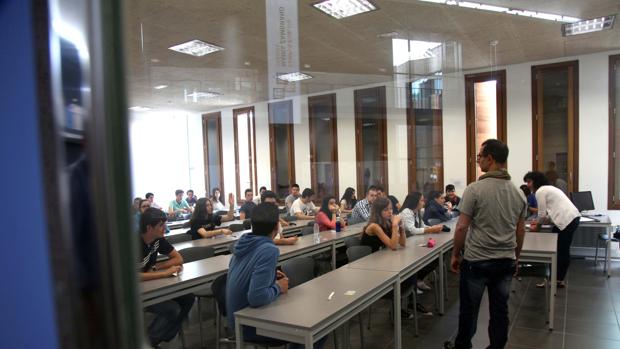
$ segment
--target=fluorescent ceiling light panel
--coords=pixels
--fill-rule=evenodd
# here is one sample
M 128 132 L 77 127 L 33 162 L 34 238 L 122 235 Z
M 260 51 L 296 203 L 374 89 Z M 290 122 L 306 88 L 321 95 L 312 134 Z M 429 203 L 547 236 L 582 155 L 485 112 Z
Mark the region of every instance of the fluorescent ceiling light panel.
M 392 39 L 393 55 L 393 66 L 398 66 L 410 60 L 418 60 L 435 57 L 433 50 L 442 45 L 440 42 L 434 42 L 414 40 L 398 39 Z
M 310 79 L 314 77 L 311 76 L 300 72 L 291 72 L 293 73 L 282 74 L 277 76 L 278 79 L 281 80 L 289 82 L 293 82 Z
M 219 93 L 211 92 L 194 92 L 186 95 L 186 96 L 194 99 L 203 98 L 210 98 L 220 96 L 220 94 Z
M 612 29 L 614 25 L 615 21 L 616 15 L 611 15 L 602 17 L 578 22 L 565 24 L 562 25 L 562 32 L 563 36 L 569 36 L 582 34 L 605 30 Z
M 491 12 L 502 13 L 514 15 L 560 22 L 570 23 L 582 21 L 581 19 L 573 17 L 555 14 L 527 10 L 517 9 L 469 1 L 445 0 L 420 0 L 418 1 L 440 4 L 451 6 L 455 6 Z
M 133 106 L 128 109 L 137 112 L 142 112 L 149 111 L 152 109 L 148 107 L 138 106 Z
M 368 0 L 326 0 L 313 4 L 312 6 L 321 11 L 337 19 L 341 19 L 359 14 L 376 10 L 378 8 Z
M 188 42 L 173 46 L 168 48 L 171 50 L 190 55 L 199 57 L 225 49 L 216 45 L 201 41 L 202 40 L 193 40 Z
M 164 89 L 168 87 L 168 85 L 163 84 L 161 85 L 154 86 L 154 89 L 161 90 L 159 89 Z

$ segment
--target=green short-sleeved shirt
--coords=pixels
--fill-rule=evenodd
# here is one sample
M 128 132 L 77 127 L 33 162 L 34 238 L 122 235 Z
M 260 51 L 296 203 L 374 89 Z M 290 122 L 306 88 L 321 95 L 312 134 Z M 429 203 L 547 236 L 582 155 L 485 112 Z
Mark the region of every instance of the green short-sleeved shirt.
M 471 217 L 471 222 L 468 234 L 466 235 L 464 258 L 469 261 L 476 261 L 506 258 L 515 259 L 516 237 L 516 227 L 520 218 L 525 218 L 527 214 L 527 202 L 523 192 L 516 187 L 510 180 L 495 178 L 485 178 L 469 185 L 464 192 L 459 207 L 460 212 Z
M 186 200 L 182 199 L 181 202 L 177 202 L 176 200 L 172 200 L 169 206 L 170 207 L 175 211 L 183 209 L 188 209 L 189 207 L 189 205 Z

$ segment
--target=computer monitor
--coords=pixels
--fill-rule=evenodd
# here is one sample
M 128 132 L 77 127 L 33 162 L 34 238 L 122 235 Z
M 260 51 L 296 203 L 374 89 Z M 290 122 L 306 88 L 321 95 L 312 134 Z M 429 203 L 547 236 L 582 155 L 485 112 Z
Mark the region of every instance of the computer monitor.
M 571 193 L 571 198 L 573 203 L 580 212 L 587 211 L 595 209 L 592 197 L 591 191 L 585 191 L 581 192 L 575 192 Z

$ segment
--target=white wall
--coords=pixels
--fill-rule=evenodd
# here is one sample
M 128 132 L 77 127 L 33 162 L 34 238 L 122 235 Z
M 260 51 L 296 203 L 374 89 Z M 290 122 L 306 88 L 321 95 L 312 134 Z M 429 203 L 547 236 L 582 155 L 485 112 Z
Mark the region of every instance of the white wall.
M 197 195 L 202 196 L 204 192 L 204 166 L 202 138 L 202 124 L 200 115 L 174 111 L 170 112 L 156 112 L 130 113 L 129 123 L 133 197 L 143 197 L 148 192 L 153 192 L 157 203 L 163 207 L 167 207 L 168 203 L 174 199 L 174 193 L 176 189 L 188 190 L 193 189 Z
M 619 51 L 585 55 L 499 67 L 495 69 L 507 69 L 507 135 L 510 152 L 508 165 L 515 184 L 521 184 L 522 176 L 531 169 L 532 159 L 531 81 L 531 65 L 579 59 L 579 190 L 592 190 L 596 209 L 606 209 L 607 188 L 608 100 L 608 56 Z M 199 116 L 172 114 L 166 116 L 149 113 L 132 115 L 131 138 L 135 193 L 143 196 L 145 191 L 154 191 L 160 199 L 166 192 L 171 197 L 175 187 L 204 190 L 204 179 L 199 172 L 204 168 L 202 154 L 202 134 Z M 353 90 L 386 85 L 388 144 L 388 176 L 390 192 L 402 199 L 407 194 L 407 162 L 406 105 L 403 99 L 404 86 L 395 88 L 392 82 L 335 90 L 336 95 L 337 115 L 339 181 L 340 195 L 348 186 L 356 188 L 354 102 Z M 464 74 L 488 70 L 482 69 L 444 76 L 443 106 L 444 184 L 454 183 L 460 193 L 466 185 L 466 150 Z M 294 101 L 295 112 L 301 116 L 294 126 L 295 140 L 296 180 L 302 188 L 310 186 L 309 139 L 307 96 L 303 95 Z M 258 186 L 271 186 L 267 102 L 255 103 Z M 224 166 L 224 183 L 227 193 L 236 189 L 235 179 L 232 108 L 222 109 L 222 130 Z M 152 161 L 161 158 L 172 164 L 155 175 L 149 171 Z M 148 154 L 152 144 L 163 148 L 157 158 Z

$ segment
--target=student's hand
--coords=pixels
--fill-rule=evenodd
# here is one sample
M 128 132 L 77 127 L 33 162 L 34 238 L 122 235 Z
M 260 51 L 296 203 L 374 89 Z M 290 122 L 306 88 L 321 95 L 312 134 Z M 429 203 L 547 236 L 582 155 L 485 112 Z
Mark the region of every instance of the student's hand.
M 450 211 L 452 208 L 452 203 L 450 201 L 446 201 L 445 205 Z
M 451 271 L 455 273 L 459 273 L 460 267 L 461 262 L 460 257 L 452 255 L 451 260 Z
M 229 229 L 223 228 L 225 229 L 221 229 L 222 234 L 225 235 L 231 235 L 232 233 L 233 232 Z
M 515 277 L 517 277 L 519 272 L 519 262 L 518 257 L 515 262 L 516 263 L 515 268 L 515 273 L 512 275 Z
M 330 211 L 334 213 L 337 213 L 339 209 L 339 206 L 334 204 L 335 205 L 331 205 L 330 207 Z
M 532 220 L 534 221 L 531 221 L 530 226 L 530 231 L 533 232 L 537 232 L 539 230 L 538 223 L 536 220 Z
M 233 193 L 229 193 L 228 200 L 229 205 L 234 208 L 235 200 Z
M 165 270 L 167 276 L 171 276 L 175 273 L 181 272 L 182 268 L 181 266 L 172 266 Z
M 288 287 L 289 282 L 288 278 L 284 277 L 277 280 L 276 281 L 280 289 L 280 293 L 284 294 L 287 293 L 288 289 L 289 285 Z
M 284 238 L 287 243 L 288 244 L 292 245 L 296 243 L 298 239 L 298 237 L 296 236 L 292 236 L 294 237 Z
M 399 215 L 395 215 L 393 216 L 392 217 L 392 226 L 394 227 L 399 226 L 399 225 L 401 221 L 401 219 Z
M 289 222 L 284 221 L 284 222 L 281 221 L 280 223 L 282 227 L 286 227 L 289 226 Z
M 438 224 L 431 227 L 431 233 L 438 233 L 442 231 L 443 227 L 443 225 L 442 224 Z
M 276 279 L 280 279 L 287 278 L 286 274 L 280 270 L 276 270 Z

